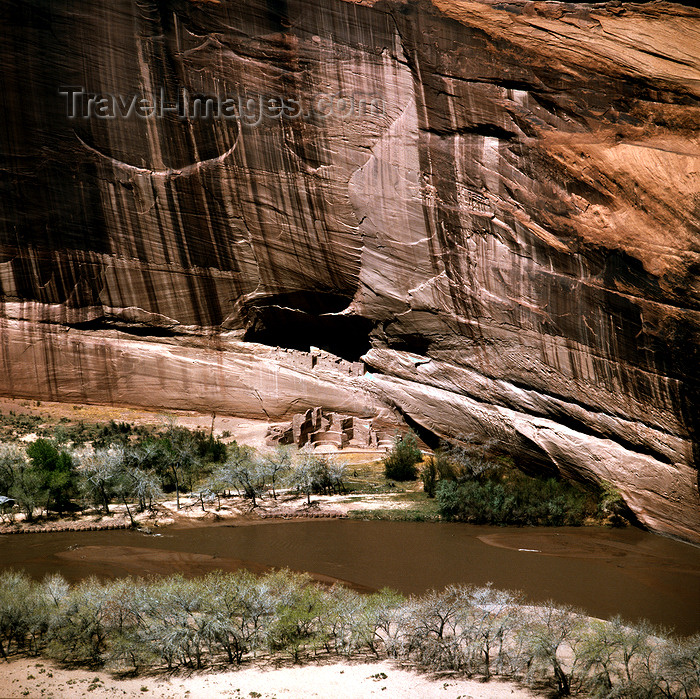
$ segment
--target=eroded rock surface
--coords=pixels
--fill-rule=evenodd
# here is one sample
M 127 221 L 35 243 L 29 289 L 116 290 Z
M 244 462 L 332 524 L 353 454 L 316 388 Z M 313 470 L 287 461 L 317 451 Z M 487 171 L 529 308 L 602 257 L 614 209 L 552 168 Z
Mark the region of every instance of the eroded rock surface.
M 1 1 L 4 126 L 2 133 L 0 263 L 1 308 L 0 391 L 17 396 L 207 409 L 275 419 L 317 406 L 367 417 L 395 412 L 445 438 L 484 431 L 520 456 L 577 477 L 614 482 L 642 521 L 657 530 L 700 542 L 698 483 L 698 388 L 700 161 L 700 12 L 669 3 L 588 5 L 531 2 L 276 0 L 213 2 L 194 0 L 68 0 L 58 3 Z M 311 116 L 262 120 L 253 127 L 232 119 L 200 118 L 67 118 L 66 86 L 129 99 L 164 95 L 170 106 L 183 87 L 190 94 L 298 99 Z M 355 363 L 363 354 L 369 372 L 301 366 L 275 347 L 305 351 L 314 345 Z M 343 118 L 341 96 L 382 102 Z

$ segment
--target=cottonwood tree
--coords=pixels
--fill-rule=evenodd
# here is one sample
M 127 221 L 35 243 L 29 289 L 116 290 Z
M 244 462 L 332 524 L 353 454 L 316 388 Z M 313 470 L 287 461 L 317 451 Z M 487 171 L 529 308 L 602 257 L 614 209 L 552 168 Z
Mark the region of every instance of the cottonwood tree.
M 180 492 L 184 482 L 193 470 L 197 470 L 199 463 L 196 443 L 190 434 L 182 430 L 177 430 L 171 425 L 164 436 L 158 442 L 161 452 L 160 465 L 172 476 L 176 497 L 176 507 L 180 510 Z
M 398 658 L 410 652 L 412 632 L 414 627 L 415 607 L 415 600 L 403 598 L 389 590 L 382 590 L 373 610 L 374 614 L 375 634 L 377 639 L 381 641 L 389 657 Z M 401 604 L 396 604 L 397 599 L 401 599 Z
M 179 576 L 175 576 L 170 580 L 166 602 L 169 613 L 169 623 L 166 631 L 165 645 L 175 649 L 182 659 L 184 665 L 193 665 L 198 669 L 202 668 L 203 658 L 207 646 L 211 640 L 211 633 L 207 616 L 204 612 L 203 601 L 200 586 L 200 581 L 186 580 Z
M 628 691 L 634 696 L 643 696 L 646 691 L 653 697 L 663 681 L 665 662 L 661 662 L 660 657 L 670 657 L 671 653 L 664 631 L 654 629 L 648 621 L 641 621 L 634 624 L 625 623 L 618 615 L 608 621 L 591 620 L 580 634 L 581 640 L 575 649 L 582 665 L 582 672 L 589 673 L 588 684 L 593 696 L 625 695 Z
M 212 638 L 225 652 L 230 663 L 241 664 L 244 655 L 251 646 L 251 635 L 249 631 L 248 606 L 245 602 L 251 582 L 243 577 L 227 575 L 221 571 L 215 571 L 202 580 L 204 612 L 210 619 L 210 630 Z
M 682 697 L 687 698 L 700 696 L 700 634 L 696 634 L 684 640 L 676 639 L 669 640 L 665 645 L 664 651 L 660 656 L 659 670 L 658 674 L 662 685 L 665 689 L 664 696 L 673 697 Z
M 215 495 L 217 499 L 217 510 L 221 510 L 221 494 L 234 488 L 235 484 L 230 469 L 226 463 L 215 468 L 204 483 L 204 491 Z
M 357 600 L 358 607 L 353 617 L 354 624 L 353 633 L 358 648 L 366 648 L 379 657 L 380 650 L 390 632 L 392 621 L 392 610 L 402 606 L 405 602 L 405 598 L 395 591 L 385 588 L 372 595 L 361 595 Z
M 572 683 L 575 673 L 577 658 L 575 652 L 572 666 L 567 670 L 562 661 L 560 654 L 564 647 L 576 641 L 577 635 L 582 627 L 582 615 L 572 608 L 567 606 L 560 607 L 549 601 L 535 608 L 528 624 L 523 628 L 526 635 L 526 647 L 532 660 L 532 668 L 539 667 L 548 667 L 552 669 L 559 696 L 567 696 L 571 694 Z
M 412 654 L 421 666 L 435 670 L 462 670 L 464 665 L 464 654 L 456 634 L 456 627 L 464 600 L 460 588 L 452 586 L 441 592 L 432 591 L 421 597 L 411 600 L 409 607 L 410 613 L 405 625 L 405 640 L 403 652 L 410 656 Z
M 347 471 L 347 467 L 345 463 L 340 462 L 331 456 L 326 458 L 326 481 L 329 493 L 345 493 L 346 491 L 344 483 Z
M 216 467 L 205 481 L 204 488 L 218 497 L 220 506 L 220 496 L 221 492 L 236 490 L 239 496 L 242 492 L 247 496 L 252 498 L 258 491 L 253 485 L 259 486 L 260 475 L 264 481 L 266 474 L 263 468 L 263 473 L 254 475 L 255 467 L 255 452 L 253 448 L 234 444 L 230 450 L 226 462 Z M 248 493 L 246 487 L 251 488 Z
M 478 671 L 487 679 L 492 673 L 509 674 L 511 669 L 493 658 L 507 653 L 522 654 L 529 672 L 553 669 L 559 695 L 581 689 L 594 698 L 697 698 L 700 681 L 700 635 L 685 640 L 669 637 L 647 625 L 626 626 L 616 619 L 609 623 L 590 620 L 551 603 L 535 608 L 519 606 L 511 593 L 485 588 L 456 586 L 408 600 L 390 591 L 365 596 L 339 587 L 329 590 L 313 584 L 309 576 L 281 571 L 259 577 L 247 572 L 228 574 L 219 571 L 196 580 L 175 576 L 144 581 L 120 580 L 102 583 L 93 578 L 71 588 L 57 575 L 35 584 L 24 573 L 0 572 L 0 657 L 21 651 L 46 652 L 56 658 L 93 665 L 104 662 L 140 670 L 164 662 L 169 667 L 203 667 L 208 661 L 241 663 L 245 656 L 262 648 L 290 654 L 295 661 L 317 650 L 348 655 L 368 648 L 378 656 L 383 646 L 388 655 L 438 670 Z M 585 687 L 585 672 L 592 681 Z
M 0 494 L 8 494 L 20 474 L 28 465 L 27 459 L 24 450 L 14 444 L 8 444 L 0 443 Z
M 296 584 L 290 585 L 278 592 L 275 619 L 267 633 L 267 641 L 272 652 L 284 650 L 290 653 L 294 663 L 298 663 L 303 652 L 318 649 L 328 640 L 325 631 L 325 619 L 327 612 L 326 593 L 308 580 L 301 580 Z
M 341 585 L 334 585 L 326 594 L 326 620 L 327 632 L 324 644 L 327 651 L 349 656 L 363 647 L 368 647 L 366 640 L 370 636 L 371 626 L 366 624 L 363 601 L 358 593 Z
M 57 625 L 60 617 L 70 595 L 70 586 L 62 575 L 55 573 L 45 577 L 38 586 L 38 592 L 45 604 L 45 627 L 44 632 L 53 626 Z
M 421 597 L 415 610 L 416 629 L 421 636 L 431 636 L 441 639 L 448 635 L 455 635 L 457 622 L 460 612 L 465 604 L 465 596 L 461 587 L 450 586 L 441 592 L 431 591 Z
M 240 612 L 239 616 L 241 635 L 246 646 L 253 651 L 254 656 L 258 647 L 263 646 L 267 624 L 274 613 L 275 603 L 274 591 L 277 587 L 275 580 L 275 575 L 259 578 L 248 572 L 243 572 L 230 582 L 235 588 L 235 595 L 239 605 Z
M 108 629 L 108 647 L 105 655 L 107 663 L 115 667 L 131 667 L 135 672 L 154 665 L 161 656 L 155 649 L 144 607 L 144 592 L 149 588 L 133 578 L 122 578 L 112 582 L 105 622 Z
M 124 447 L 113 445 L 107 448 L 85 448 L 74 453 L 79 464 L 81 480 L 81 491 L 96 504 L 103 508 L 104 514 L 110 515 L 109 504 L 117 494 L 118 488 L 118 482 L 124 477 L 125 457 Z
M 64 450 L 59 450 L 51 441 L 44 439 L 38 439 L 27 447 L 27 454 L 31 461 L 32 469 L 39 477 L 42 489 L 46 496 L 45 508 L 48 514 L 51 504 L 60 517 L 70 506 L 77 489 L 78 475 L 72 457 Z
M 58 609 L 63 605 L 70 592 L 70 586 L 63 576 L 57 573 L 46 576 L 41 582 L 40 587 L 41 593 L 46 599 L 51 607 Z
M 145 442 L 137 446 L 127 449 L 125 455 L 125 481 L 120 486 L 120 495 L 137 497 L 139 511 L 143 512 L 146 508 L 153 509 L 153 503 L 163 496 L 161 481 L 156 472 L 156 464 L 161 454 L 159 444 L 152 442 Z
M 292 462 L 292 454 L 290 448 L 279 444 L 273 451 L 268 451 L 262 455 L 261 463 L 272 489 L 273 499 L 277 499 L 276 487 L 278 482 L 290 471 Z
M 311 505 L 311 494 L 315 492 L 322 493 L 331 493 L 340 492 L 344 489 L 343 482 L 346 468 L 344 464 L 339 463 L 325 455 L 316 454 L 312 445 L 307 444 L 298 451 L 292 467 L 287 478 L 289 484 L 307 497 L 307 505 Z
M 148 508 L 152 510 L 154 506 L 154 502 L 163 497 L 163 491 L 159 480 L 155 474 L 151 472 L 138 469 L 134 469 L 127 472 L 125 480 L 127 481 L 126 491 L 132 494 L 137 500 L 141 512 Z
M 632 684 L 635 665 L 650 651 L 650 640 L 656 633 L 648 621 L 640 621 L 634 624 L 625 624 L 620 617 L 616 615 L 609 623 L 620 645 L 623 665 L 627 683 Z
M 318 477 L 319 470 L 322 466 L 323 459 L 314 453 L 312 445 L 307 444 L 298 451 L 296 457 L 294 465 L 289 475 L 288 479 L 290 484 L 307 497 L 307 505 L 311 505 L 311 495 Z
M 596 620 L 591 621 L 582 633 L 579 649 L 579 657 L 582 663 L 582 672 L 587 675 L 592 673 L 589 683 L 595 696 L 606 696 L 611 692 L 614 681 L 619 681 L 623 666 L 621 662 L 622 647 L 620 629 L 617 624 Z
M 36 469 L 31 466 L 23 449 L 17 445 L 9 444 L 0 444 L 0 493 L 12 499 L 25 514 L 27 521 L 32 521 L 36 509 L 46 502 L 46 490 L 44 476 Z
M 32 631 L 37 632 L 37 626 L 42 623 L 37 617 L 41 600 L 29 577 L 23 572 L 11 571 L 0 572 L 0 656 L 5 659 L 16 649 L 19 650 L 25 646 L 26 640 Z
M 230 471 L 232 481 L 240 486 L 246 497 L 251 499 L 253 508 L 257 507 L 257 500 L 265 491 L 265 482 L 267 475 L 267 471 L 263 462 L 256 457 L 252 449 L 244 447 L 238 447 L 226 464 Z
M 522 596 L 518 593 L 494 589 L 489 585 L 471 590 L 469 597 L 471 646 L 479 652 L 483 665 L 483 672 L 485 679 L 489 679 L 491 675 L 491 667 L 494 651 L 496 652 L 496 662 L 497 672 L 501 672 L 506 660 L 506 650 L 510 634 L 517 625 L 519 607 L 522 603 Z
M 198 639 L 194 638 L 187 625 L 192 621 L 190 614 L 196 610 L 199 603 L 186 581 L 179 574 L 151 582 L 139 593 L 138 610 L 144 621 L 142 626 L 136 627 L 133 642 L 141 645 L 147 654 L 162 658 L 170 670 L 178 664 L 189 665 L 193 659 L 191 640 L 198 644 Z
M 138 622 L 130 626 L 121 637 L 121 646 L 115 654 L 116 658 L 129 661 L 135 665 L 153 664 L 159 660 L 164 661 L 171 670 L 175 665 L 175 653 L 165 646 L 164 640 L 170 621 L 168 601 L 169 578 L 152 579 L 148 584 L 135 585 L 131 602 Z
M 126 448 L 120 445 L 113 445 L 108 448 L 84 449 L 75 454 L 81 466 L 81 488 L 86 496 L 92 499 L 102 507 L 105 514 L 109 514 L 109 504 L 116 498 L 124 504 L 132 525 L 136 525 L 129 503 L 137 502 L 138 511 L 143 512 L 147 507 L 152 509 L 154 501 L 162 497 L 163 493 L 159 479 L 153 470 L 146 470 L 159 450 L 156 445 L 148 443 L 134 447 Z
M 163 492 L 160 486 L 160 482 L 156 475 L 150 472 L 135 468 L 131 469 L 122 469 L 122 471 L 114 486 L 114 491 L 116 495 L 123 503 L 132 526 L 136 526 L 136 522 L 128 503 L 136 500 L 139 512 L 143 512 L 146 508 L 153 509 L 153 502 L 163 496 Z
M 109 616 L 111 589 L 109 582 L 104 584 L 94 578 L 89 578 L 71 589 L 68 598 L 60 609 L 60 613 L 54 616 L 48 630 L 49 641 L 48 650 L 51 656 L 62 661 L 74 661 L 92 663 L 101 663 L 106 650 L 109 631 Z

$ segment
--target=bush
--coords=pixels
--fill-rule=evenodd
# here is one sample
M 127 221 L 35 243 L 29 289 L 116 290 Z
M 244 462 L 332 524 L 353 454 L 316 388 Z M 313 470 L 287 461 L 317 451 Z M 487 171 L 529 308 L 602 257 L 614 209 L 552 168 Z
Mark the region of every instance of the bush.
M 238 665 L 257 653 L 288 654 L 294 661 L 321 653 L 348 656 L 370 652 L 377 658 L 388 657 L 435 672 L 455 671 L 488 679 L 494 675 L 527 681 L 548 682 L 561 697 L 572 693 L 587 697 L 641 699 L 697 697 L 700 689 L 700 635 L 683 640 L 669 637 L 645 622 L 631 626 L 617 618 L 607 622 L 590 619 L 578 611 L 549 602 L 524 606 L 520 594 L 483 587 L 458 585 L 406 599 L 388 590 L 364 596 L 341 587 L 314 586 L 309 576 L 282 570 L 259 577 L 243 570 L 235 573 L 214 572 L 202 578 L 186 579 L 180 575 L 144 580 L 127 579 L 101 582 L 92 578 L 71 587 L 58 575 L 36 584 L 26 574 L 7 571 L 0 574 L 0 658 L 23 652 L 44 653 L 59 660 L 93 666 L 109 663 L 114 669 L 198 668 L 227 662 Z
M 441 448 L 436 451 L 434 455 L 428 458 L 421 472 L 421 478 L 423 482 L 424 491 L 429 498 L 434 498 L 438 481 L 443 479 L 460 480 L 455 475 L 455 464 L 450 451 Z
M 624 526 L 626 522 L 632 515 L 619 490 L 612 484 L 604 480 L 600 486 L 600 491 L 598 507 L 599 515 L 604 518 L 613 526 Z
M 33 471 L 38 475 L 43 489 L 47 495 L 46 510 L 53 509 L 61 515 L 73 505 L 72 498 L 77 494 L 77 472 L 71 456 L 65 451 L 58 449 L 53 442 L 45 439 L 38 439 L 28 446 L 26 452 L 31 461 Z
M 416 480 L 418 473 L 416 465 L 422 460 L 422 452 L 418 449 L 416 435 L 412 432 L 408 432 L 403 438 L 398 436 L 395 438 L 394 445 L 389 454 L 384 461 L 386 478 L 397 481 L 403 481 Z
M 590 504 L 586 495 L 574 486 L 554 479 L 532 478 L 518 472 L 512 472 L 506 480 L 469 481 L 462 483 L 441 479 L 436 488 L 438 504 L 441 515 L 446 519 L 477 524 L 571 526 L 581 525 L 587 516 L 594 513 L 595 507 Z
M 435 457 L 431 456 L 427 461 L 421 472 L 421 476 L 423 483 L 424 491 L 428 498 L 434 498 L 436 489 L 438 470 Z
M 28 414 L 17 414 L 12 410 L 7 414 L 0 412 L 0 440 L 5 441 L 16 441 L 22 435 L 34 432 L 41 433 L 39 426 L 42 421 L 39 416 Z
M 0 573 L 0 657 L 7 659 L 8 655 L 15 651 L 28 648 L 38 652 L 38 637 L 42 633 L 47 617 L 44 605 L 36 587 L 25 573 L 9 570 Z

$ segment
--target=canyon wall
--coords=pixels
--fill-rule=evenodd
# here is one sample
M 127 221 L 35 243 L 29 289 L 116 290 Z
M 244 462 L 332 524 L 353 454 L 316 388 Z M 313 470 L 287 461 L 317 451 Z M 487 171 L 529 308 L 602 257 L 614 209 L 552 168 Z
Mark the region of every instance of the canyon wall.
M 397 417 L 446 439 L 486 433 L 534 468 L 555 469 L 572 478 L 613 482 L 642 522 L 661 532 L 700 542 L 698 419 L 700 288 L 700 12 L 675 4 L 361 0 L 111 0 L 0 0 L 3 116 L 0 155 L 0 393 L 31 398 L 189 408 L 276 419 L 315 406 L 365 416 Z M 310 368 L 274 347 L 307 351 L 314 345 L 354 362 L 364 358 L 367 374 Z M 239 108 L 225 113 L 221 95 Z

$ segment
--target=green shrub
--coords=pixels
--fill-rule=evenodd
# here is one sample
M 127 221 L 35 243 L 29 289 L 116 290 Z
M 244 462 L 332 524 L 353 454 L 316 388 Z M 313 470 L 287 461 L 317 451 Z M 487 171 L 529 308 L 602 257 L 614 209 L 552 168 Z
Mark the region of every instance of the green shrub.
M 77 494 L 77 473 L 72 457 L 64 450 L 59 450 L 53 442 L 45 439 L 38 439 L 28 446 L 26 452 L 31 461 L 32 469 L 38 476 L 47 497 L 46 504 L 46 510 L 53 509 L 61 515 L 73 505 L 72 498 Z
M 416 465 L 422 460 L 422 453 L 418 447 L 416 437 L 413 432 L 409 432 L 403 437 L 396 436 L 393 447 L 384 461 L 386 478 L 397 481 L 403 481 L 416 480 L 418 473 Z
M 5 427 L 9 429 L 2 431 L 6 432 L 5 437 L 10 437 L 15 430 L 21 434 L 32 432 L 38 427 L 42 420 L 40 416 L 29 414 L 17 414 L 13 411 L 10 411 L 9 415 L 0 412 L 0 427 Z
M 296 664 L 300 658 L 304 651 L 318 648 L 328 640 L 324 622 L 328 612 L 327 593 L 319 587 L 310 584 L 310 580 L 302 578 L 292 578 L 295 584 L 291 585 L 279 595 L 275 621 L 270 626 L 267 637 L 268 646 L 274 652 L 287 651 Z
M 598 514 L 608 522 L 611 526 L 625 526 L 628 520 L 633 516 L 625 502 L 619 490 L 612 484 L 604 480 L 600 485 L 599 491 Z
M 434 498 L 436 489 L 438 469 L 435 457 L 431 456 L 427 461 L 421 472 L 421 476 L 423 483 L 424 491 L 428 498 Z
M 516 525 L 580 526 L 587 516 L 594 514 L 595 508 L 586 494 L 570 484 L 552 479 L 532 478 L 518 472 L 512 472 L 505 480 L 470 481 L 459 483 L 448 480 L 440 480 L 436 489 L 438 504 L 441 515 L 446 519 L 477 524 Z

